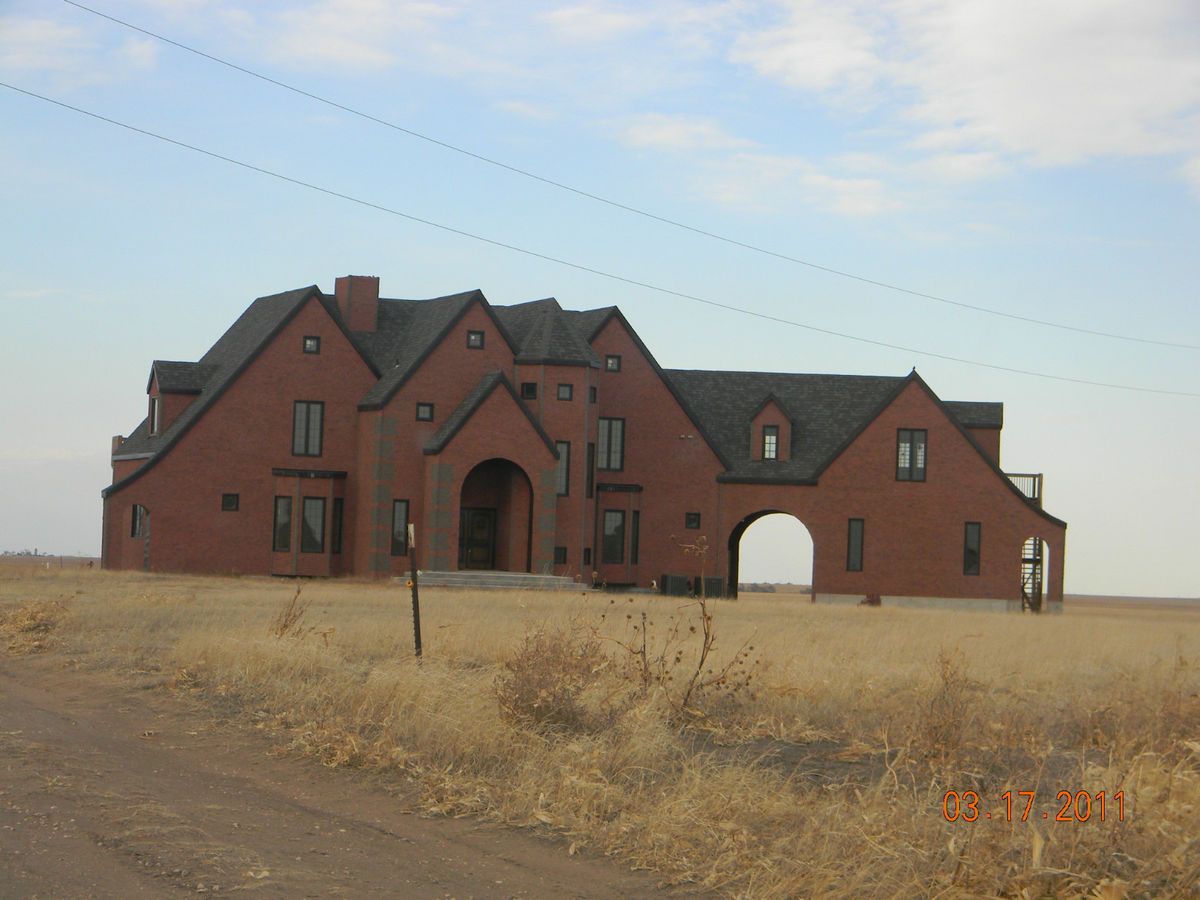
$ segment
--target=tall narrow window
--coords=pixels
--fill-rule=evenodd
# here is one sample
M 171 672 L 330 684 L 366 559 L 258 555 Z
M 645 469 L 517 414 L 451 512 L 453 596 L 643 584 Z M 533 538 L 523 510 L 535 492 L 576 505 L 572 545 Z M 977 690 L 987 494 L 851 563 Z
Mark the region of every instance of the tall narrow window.
M 570 442 L 557 441 L 555 445 L 558 453 L 558 458 L 556 470 L 556 491 L 559 496 L 565 496 L 569 495 Z
M 287 496 L 276 496 L 274 502 L 273 539 L 273 551 L 281 552 L 290 550 L 292 505 L 292 498 Z
M 407 555 L 408 547 L 408 536 L 407 531 L 409 511 L 409 500 L 398 499 L 393 501 L 391 544 L 391 555 L 396 556 Z
M 981 523 L 975 522 L 965 522 L 964 543 L 963 568 L 964 575 L 979 575 L 981 559 Z
M 134 504 L 132 508 L 131 521 L 131 537 L 143 537 L 145 533 L 146 508 L 139 504 Z
M 599 418 L 598 426 L 597 469 L 619 471 L 623 469 L 624 444 L 624 432 L 625 420 L 620 418 Z
M 605 510 L 603 518 L 602 546 L 601 551 L 601 562 L 607 564 L 620 563 L 624 562 L 625 524 L 625 512 L 620 510 Z
M 161 407 L 161 397 L 151 397 L 149 400 L 148 423 L 148 430 L 149 434 L 154 435 L 158 434 L 160 429 Z
M 762 458 L 765 460 L 774 460 L 778 459 L 778 448 L 779 426 L 775 425 L 764 425 L 762 435 Z
M 301 551 L 308 553 L 320 553 L 324 551 L 325 537 L 325 514 L 326 502 L 324 497 L 304 497 L 302 509 Z
M 295 401 L 294 406 L 293 437 L 293 455 L 304 456 L 320 456 L 322 452 L 323 418 L 324 402 L 308 401 Z
M 594 442 L 587 443 L 586 462 L 586 497 L 590 499 L 594 496 L 595 474 L 596 446 Z
M 926 448 L 927 430 L 899 429 L 897 441 L 897 466 L 896 479 L 904 481 L 924 481 L 926 470 Z
M 640 522 L 640 513 L 637 509 L 631 512 L 630 531 L 630 544 L 629 559 L 630 563 L 634 565 L 638 564 L 639 560 Z
M 850 518 L 848 524 L 847 565 L 847 571 L 859 572 L 863 570 L 864 526 L 864 520 L 860 518 Z
M 343 532 L 344 498 L 334 498 L 332 502 L 332 509 L 330 525 L 330 545 L 331 553 L 340 554 L 343 548 Z

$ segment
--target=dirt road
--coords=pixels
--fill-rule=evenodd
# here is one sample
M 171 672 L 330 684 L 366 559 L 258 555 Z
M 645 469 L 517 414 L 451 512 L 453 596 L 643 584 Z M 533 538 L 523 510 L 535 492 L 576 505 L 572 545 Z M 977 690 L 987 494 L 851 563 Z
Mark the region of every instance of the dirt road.
M 422 818 L 402 811 L 400 802 L 360 773 L 326 769 L 311 761 L 270 756 L 270 740 L 252 731 L 220 724 L 165 691 L 64 668 L 61 657 L 0 657 L 0 897 L 137 897 L 248 892 L 255 896 L 456 897 L 633 897 L 657 894 L 652 880 L 603 859 L 569 857 L 563 845 L 511 830 L 456 820 Z

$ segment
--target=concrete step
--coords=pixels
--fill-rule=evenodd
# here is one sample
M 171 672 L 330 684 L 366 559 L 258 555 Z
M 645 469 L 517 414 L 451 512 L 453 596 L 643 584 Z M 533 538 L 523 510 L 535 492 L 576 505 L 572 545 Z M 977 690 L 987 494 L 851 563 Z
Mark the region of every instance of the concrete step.
M 501 589 L 520 590 L 569 590 L 582 587 L 570 577 L 515 572 L 493 571 L 419 571 L 419 582 L 421 586 L 440 587 Z M 395 581 L 406 582 L 408 577 L 400 577 Z

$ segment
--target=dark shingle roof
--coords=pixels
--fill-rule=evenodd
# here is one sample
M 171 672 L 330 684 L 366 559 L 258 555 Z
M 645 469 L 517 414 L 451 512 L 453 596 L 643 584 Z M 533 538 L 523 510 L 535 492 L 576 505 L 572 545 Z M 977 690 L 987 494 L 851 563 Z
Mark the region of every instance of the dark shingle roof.
M 811 481 L 848 440 L 869 421 L 885 401 L 889 400 L 905 381 L 903 377 L 819 375 L 681 370 L 665 370 L 665 374 L 684 398 L 731 465 L 731 476 L 786 481 Z M 787 460 L 752 461 L 750 422 L 770 394 L 794 418 L 790 456 Z
M 209 373 L 195 399 L 159 435 L 149 435 L 146 420 L 139 425 L 114 454 L 114 458 L 156 455 L 173 445 L 191 425 L 215 400 L 309 297 L 321 295 L 315 286 L 304 288 L 259 298 L 252 303 L 226 332 L 204 355 L 195 366 Z M 130 477 L 136 477 L 149 468 L 149 462 Z
M 547 298 L 510 306 L 494 307 L 495 314 L 508 330 L 517 346 L 517 363 L 548 363 L 599 366 L 599 359 L 586 340 L 572 324 L 555 298 Z
M 427 300 L 380 300 L 376 332 L 355 332 L 354 336 L 368 357 L 382 374 L 379 380 L 362 399 L 361 406 L 375 408 L 382 405 L 415 370 L 447 330 L 472 302 L 485 299 L 480 291 L 474 290 Z
M 444 423 L 427 442 L 424 448 L 424 454 L 435 454 L 441 452 L 489 396 L 498 388 L 506 389 L 555 459 L 559 456 L 553 442 L 518 397 L 510 382 L 502 371 L 496 370 L 483 376 Z
M 152 364 L 151 380 L 156 378 L 160 393 L 199 394 L 208 381 L 216 371 L 216 367 L 195 362 L 187 362 L 155 360 Z
M 1000 428 L 1003 424 L 1003 403 L 997 402 L 962 401 L 944 401 L 945 405 L 962 425 L 969 428 Z

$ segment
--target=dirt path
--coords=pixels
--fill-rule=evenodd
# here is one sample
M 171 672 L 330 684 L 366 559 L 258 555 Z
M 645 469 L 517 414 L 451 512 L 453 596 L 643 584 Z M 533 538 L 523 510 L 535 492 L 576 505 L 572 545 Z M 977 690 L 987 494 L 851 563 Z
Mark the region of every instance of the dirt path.
M 268 738 L 251 731 L 221 725 L 164 691 L 141 688 L 101 675 L 64 669 L 61 658 L 0 658 L 0 897 L 143 897 L 179 894 L 251 892 L 254 896 L 523 897 L 629 897 L 656 894 L 653 880 L 601 859 L 568 856 L 563 845 L 518 832 L 459 820 L 428 819 L 403 812 L 398 801 L 360 773 L 325 769 L 311 761 L 270 756 Z

